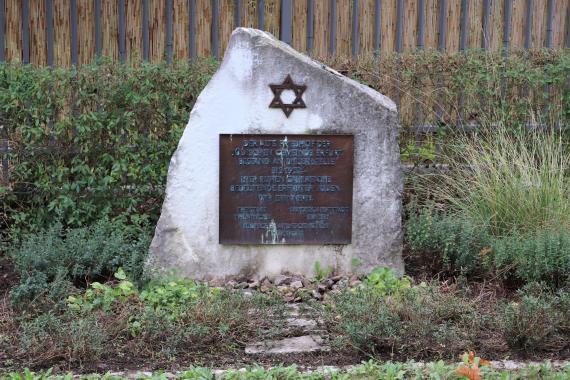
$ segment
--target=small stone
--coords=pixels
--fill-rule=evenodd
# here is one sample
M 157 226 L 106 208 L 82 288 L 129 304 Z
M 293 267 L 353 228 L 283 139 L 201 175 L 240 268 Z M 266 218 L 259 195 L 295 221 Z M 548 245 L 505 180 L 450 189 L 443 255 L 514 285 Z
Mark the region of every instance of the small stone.
M 277 288 L 281 293 L 285 294 L 290 292 L 290 288 L 287 286 L 277 286 Z
M 339 290 L 340 286 L 339 288 L 339 285 L 335 284 L 336 285 L 333 285 L 331 289 L 333 290 L 331 291 L 335 291 Z
M 276 286 L 287 285 L 291 282 L 291 278 L 288 276 L 282 275 L 278 275 L 274 277 L 273 284 Z
M 304 287 L 310 287 L 312 283 L 311 280 L 308 279 L 304 277 L 301 280 L 301 281 Z
M 272 283 L 266 278 L 265 277 L 261 284 L 263 286 L 267 287 L 271 287 L 272 285 Z
M 239 289 L 245 289 L 249 287 L 249 284 L 246 282 L 242 282 L 238 283 L 235 287 Z
M 297 290 L 295 289 L 299 289 L 303 287 L 303 283 L 301 281 L 297 280 L 298 281 L 293 281 L 290 285 L 291 288 Z
M 243 291 L 243 295 L 248 298 L 251 297 L 253 297 L 253 294 L 251 290 L 250 289 L 246 289 L 244 290 Z
M 269 292 L 270 288 L 269 286 L 262 285 L 260 288 L 260 292 L 265 293 Z
M 231 280 L 227 282 L 226 283 L 226 287 L 228 288 L 232 288 L 236 287 L 237 283 L 236 281 Z
M 250 283 L 249 283 L 248 287 L 251 289 L 256 289 L 260 286 L 260 282 L 256 280 L 255 280 Z
M 340 275 L 335 276 L 331 277 L 331 280 L 335 282 L 341 281 L 340 280 L 344 277 Z
M 317 288 L 317 290 L 321 293 L 323 293 L 327 291 L 328 289 L 329 288 L 325 285 L 321 284 L 319 284 Z
M 321 293 L 319 291 L 313 290 L 311 294 L 313 298 L 318 299 L 316 300 L 321 300 L 323 297 Z
M 334 281 L 332 279 L 328 278 L 324 280 L 320 283 L 326 286 L 327 288 L 331 288 L 332 286 L 333 284 L 334 286 Z

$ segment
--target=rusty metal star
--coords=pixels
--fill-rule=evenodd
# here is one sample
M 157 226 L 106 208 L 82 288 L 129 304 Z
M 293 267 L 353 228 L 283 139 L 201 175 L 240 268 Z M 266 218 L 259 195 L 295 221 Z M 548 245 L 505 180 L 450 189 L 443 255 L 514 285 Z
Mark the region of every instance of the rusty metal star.
M 296 85 L 289 74 L 285 79 L 282 84 L 271 84 L 269 85 L 274 95 L 274 97 L 269 106 L 269 108 L 280 108 L 288 118 L 294 109 L 301 108 L 306 108 L 305 102 L 303 101 L 302 96 L 307 87 L 306 85 Z M 291 103 L 284 103 L 281 98 L 281 95 L 284 90 L 292 90 L 295 94 L 295 100 Z

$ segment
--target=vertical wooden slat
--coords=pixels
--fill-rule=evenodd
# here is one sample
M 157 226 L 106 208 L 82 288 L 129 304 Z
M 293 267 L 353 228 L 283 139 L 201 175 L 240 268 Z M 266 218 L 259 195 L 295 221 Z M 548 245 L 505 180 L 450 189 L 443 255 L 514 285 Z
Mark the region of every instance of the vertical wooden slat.
M 316 26 L 314 36 L 314 55 L 318 57 L 324 57 L 329 55 L 330 29 L 330 1 L 324 1 L 320 0 L 315 2 L 315 16 L 314 25 Z
M 424 49 L 434 50 L 438 48 L 438 9 L 440 1 L 438 0 L 426 0 L 425 3 L 425 16 L 426 24 Z
M 469 27 L 469 8 L 467 0 L 462 0 L 461 5 L 461 13 L 460 36 L 460 44 L 459 48 L 463 53 L 467 48 L 467 42 Z
M 381 0 L 375 0 L 374 7 L 375 7 L 374 12 L 374 24 L 373 49 L 375 54 L 378 55 L 380 51 L 381 47 L 381 34 L 382 12 L 382 7 Z
M 241 10 L 240 8 L 238 13 L 238 5 L 241 7 L 241 1 L 237 0 L 220 0 L 220 17 L 219 34 L 220 32 L 219 47 L 220 55 L 223 55 L 227 47 L 232 31 L 240 25 L 241 21 Z
M 165 27 L 165 53 L 167 62 L 171 64 L 173 57 L 173 4 L 172 0 L 166 0 L 165 7 L 166 18 Z
M 359 20 L 358 24 L 359 44 L 358 55 L 367 55 L 374 52 L 374 39 L 375 11 L 375 1 L 369 0 L 360 1 L 358 18 Z
M 102 16 L 102 5 L 101 0 L 94 0 L 94 20 L 95 26 L 94 30 L 95 38 L 95 46 L 96 54 L 99 56 L 103 54 L 103 47 L 102 43 L 103 35 L 103 30 L 101 18 Z
M 360 15 L 359 8 L 359 0 L 352 0 L 352 29 L 351 40 L 352 44 L 351 49 L 352 56 L 355 57 L 359 54 L 359 19 Z
M 415 51 L 417 47 L 417 43 L 418 35 L 417 37 L 418 19 L 418 0 L 404 0 L 403 3 L 402 34 L 402 51 Z
M 281 22 L 280 18 L 281 10 L 281 0 L 265 0 L 264 3 L 265 27 L 264 30 L 270 33 L 275 36 L 280 36 L 280 26 Z
M 447 22 L 447 32 L 446 51 L 450 53 L 454 53 L 459 51 L 460 34 L 461 14 L 461 2 L 458 0 L 450 1 L 448 5 Z
M 118 0 L 118 41 L 119 59 L 122 64 L 126 61 L 126 7 L 125 0 Z
M 330 7 L 329 13 L 330 17 L 329 22 L 329 28 L 330 32 L 329 39 L 329 54 L 333 56 L 336 52 L 337 25 L 337 0 L 330 0 Z
M 201 56 L 210 57 L 212 54 L 211 44 L 212 38 L 212 11 L 211 7 L 212 3 L 211 0 L 196 0 L 196 42 L 197 56 Z
M 30 63 L 37 65 L 46 65 L 47 61 L 46 52 L 46 15 L 45 0 L 30 0 Z
M 22 59 L 24 64 L 30 64 L 30 40 L 29 7 L 29 0 L 21 0 L 22 14 L 21 20 L 22 36 L 22 48 L 23 50 L 22 55 Z
M 299 51 L 303 52 L 307 52 L 307 46 L 309 34 L 308 28 L 309 6 L 309 0 L 296 0 L 292 2 L 292 18 L 293 22 L 292 35 L 292 47 Z
M 80 0 L 78 3 L 78 38 L 79 42 L 78 47 L 78 60 L 80 65 L 90 63 L 93 61 L 96 51 L 94 31 L 95 27 L 94 12 L 94 2 L 87 0 Z
M 544 41 L 546 37 L 546 13 L 545 0 L 538 1 L 533 1 L 533 11 L 532 36 L 532 47 L 535 49 L 540 49 L 543 47 Z
M 149 36 L 150 40 L 150 61 L 154 63 L 158 63 L 163 61 L 165 57 L 165 44 L 166 40 L 165 35 L 165 0 L 151 0 L 150 3 Z
M 279 38 L 286 43 L 290 45 L 292 44 L 293 37 L 292 26 L 292 19 L 293 9 L 291 0 L 281 0 L 280 34 Z
M 6 34 L 5 27 L 6 5 L 4 0 L 0 0 L 0 62 L 4 62 L 5 60 L 5 42 Z
M 553 33 L 553 48 L 563 48 L 566 46 L 565 43 L 566 34 L 568 29 L 568 23 L 567 19 L 570 6 L 570 1 L 566 0 L 554 0 L 554 15 L 553 24 L 554 28 Z
M 70 44 L 71 64 L 77 67 L 78 63 L 78 15 L 77 0 L 70 0 L 70 6 L 69 10 L 70 14 L 70 41 L 69 39 Z
M 526 0 L 514 0 L 512 8 L 512 16 L 511 47 L 512 50 L 519 50 L 524 48 L 525 31 L 526 17 Z
M 570 5 L 567 5 L 567 9 L 566 26 L 566 47 L 569 48 L 570 48 Z
M 352 4 L 352 0 L 337 0 L 336 25 L 336 56 L 350 57 L 351 53 L 351 35 L 352 31 L 351 24 L 352 19 L 351 14 Z
M 173 59 L 176 61 L 188 60 L 189 56 L 189 35 L 188 31 L 189 19 L 188 0 L 174 0 L 173 23 Z
M 101 19 L 103 20 L 102 27 L 102 37 L 104 42 L 102 48 L 102 55 L 109 57 L 116 61 L 119 57 L 119 50 L 118 12 L 118 4 L 117 0 L 102 0 L 102 14 Z
M 418 15 L 417 38 L 417 47 L 419 50 L 423 50 L 425 46 L 425 28 L 426 12 L 426 8 L 425 0 L 418 0 Z
M 469 6 L 468 15 L 468 29 L 467 44 L 468 48 L 473 49 L 477 49 L 481 48 L 482 30 L 482 23 L 483 7 L 482 0 L 471 0 L 467 2 Z
M 396 14 L 396 52 L 400 53 L 403 49 L 403 40 L 404 6 L 404 0 L 396 0 L 397 4 L 396 9 L 397 7 Z
M 307 46 L 306 50 L 308 55 L 313 55 L 314 43 L 314 17 L 315 7 L 314 0 L 307 0 L 307 18 L 306 22 L 307 28 L 306 26 L 307 32 Z
M 71 64 L 70 37 L 70 20 L 69 3 L 58 1 L 54 1 L 54 56 L 55 60 L 54 64 L 57 66 L 69 67 Z
M 395 34 L 396 26 L 396 2 L 392 0 L 390 1 L 383 0 L 382 5 L 381 40 L 381 45 L 380 49 L 382 53 L 393 53 L 395 49 L 396 33 Z
M 506 8 L 504 2 L 509 0 L 501 0 L 499 1 L 492 1 L 491 3 L 490 22 L 490 28 L 489 50 L 494 51 L 499 51 L 505 47 L 504 42 L 506 34 L 504 30 L 505 12 Z
M 143 52 L 142 40 L 144 31 L 143 30 L 142 15 L 143 11 L 142 7 L 144 2 L 140 0 L 126 0 L 125 5 L 125 12 L 126 16 L 125 27 L 125 58 L 127 62 L 134 64 L 138 64 L 142 58 Z

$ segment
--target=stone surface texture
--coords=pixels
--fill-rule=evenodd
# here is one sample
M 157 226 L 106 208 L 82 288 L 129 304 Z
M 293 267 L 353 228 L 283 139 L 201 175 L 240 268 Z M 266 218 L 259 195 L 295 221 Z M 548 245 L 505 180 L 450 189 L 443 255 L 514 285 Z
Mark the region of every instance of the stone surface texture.
M 189 121 L 169 166 L 166 194 L 161 214 L 150 249 L 147 271 L 150 275 L 175 269 L 187 276 L 200 280 L 227 279 L 234 277 L 259 278 L 287 273 L 313 276 L 314 263 L 318 261 L 323 268 L 332 267 L 337 275 L 356 272 L 365 273 L 378 266 L 392 267 L 399 274 L 403 274 L 401 212 L 402 177 L 398 143 L 399 128 L 396 105 L 387 97 L 342 75 L 322 64 L 297 52 L 268 33 L 253 29 L 239 28 L 234 31 L 220 68 L 200 95 L 191 112 Z M 352 243 L 348 245 L 223 245 L 218 243 L 219 167 L 219 134 L 353 134 L 355 139 L 352 226 Z M 267 107 L 274 97 L 268 84 L 281 83 L 289 73 L 296 84 L 308 85 L 303 96 L 307 109 L 295 109 L 288 119 L 281 110 Z M 359 265 L 355 267 L 353 259 L 358 259 Z

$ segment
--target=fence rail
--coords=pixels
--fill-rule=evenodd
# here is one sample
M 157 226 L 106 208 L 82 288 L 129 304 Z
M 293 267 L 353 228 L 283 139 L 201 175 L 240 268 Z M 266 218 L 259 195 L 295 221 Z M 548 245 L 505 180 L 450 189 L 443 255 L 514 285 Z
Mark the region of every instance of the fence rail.
M 226 48 L 232 30 L 238 26 L 256 27 L 270 32 L 299 50 L 318 56 L 355 56 L 363 54 L 399 52 L 426 49 L 454 52 L 475 48 L 496 51 L 502 49 L 526 49 L 570 47 L 570 0 L 55 0 L 0 0 L 0 61 L 66 66 L 91 62 L 96 55 L 105 55 L 124 62 L 145 59 L 153 62 L 191 59 L 198 56 L 219 57 Z

